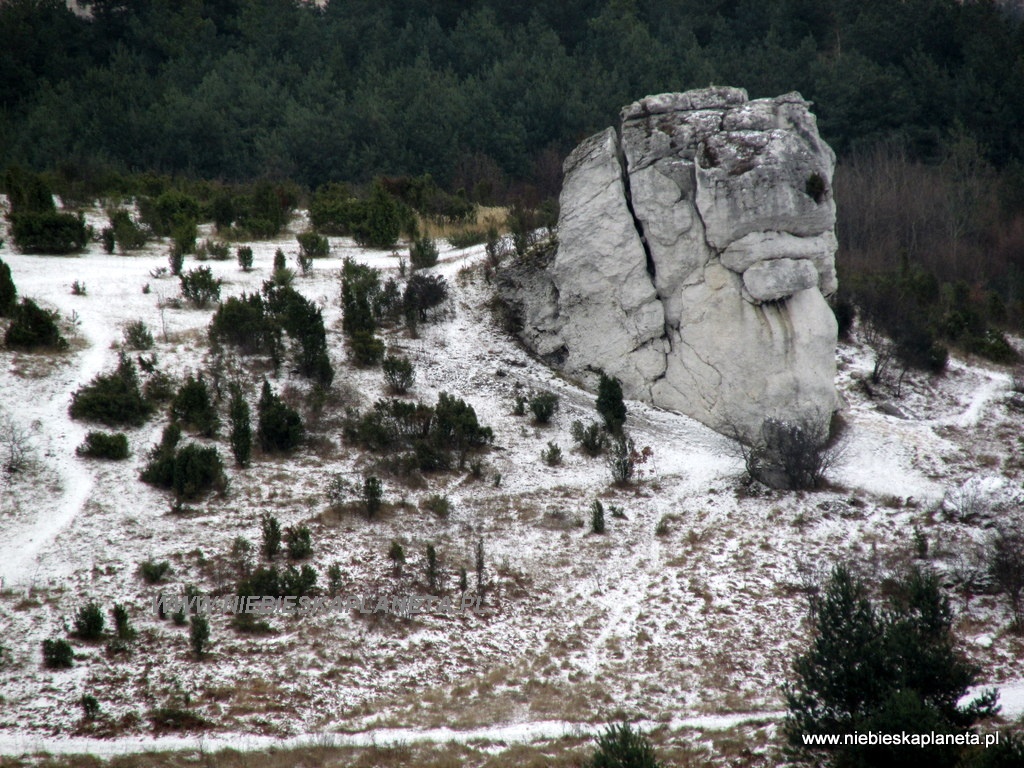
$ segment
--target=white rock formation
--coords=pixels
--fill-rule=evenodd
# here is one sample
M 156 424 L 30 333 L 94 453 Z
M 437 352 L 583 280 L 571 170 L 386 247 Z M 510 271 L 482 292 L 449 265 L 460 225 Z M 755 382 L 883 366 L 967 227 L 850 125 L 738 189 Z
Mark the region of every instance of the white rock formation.
M 583 142 L 566 160 L 556 253 L 512 264 L 499 278 L 502 295 L 517 314 L 524 342 L 551 364 L 587 381 L 601 371 L 620 378 L 626 395 L 689 414 L 718 430 L 755 440 L 764 418 L 825 422 L 836 408 L 835 375 L 836 321 L 824 298 L 835 291 L 835 210 L 831 188 L 835 157 L 820 137 L 808 103 L 795 93 L 751 102 L 743 89 L 716 87 L 681 93 L 650 96 L 622 109 L 620 130 L 609 129 Z

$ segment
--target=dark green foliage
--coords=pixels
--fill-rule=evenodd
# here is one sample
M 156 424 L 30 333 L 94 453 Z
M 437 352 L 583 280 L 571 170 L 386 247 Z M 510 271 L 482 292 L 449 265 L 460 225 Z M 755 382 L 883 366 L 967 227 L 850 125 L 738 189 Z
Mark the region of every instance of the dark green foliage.
M 177 243 L 173 243 L 170 248 L 168 254 L 169 271 L 172 276 L 181 276 L 184 262 L 184 255 L 185 251 Z
M 434 545 L 428 544 L 426 548 L 426 571 L 428 587 L 431 592 L 436 592 L 438 588 L 439 576 L 439 571 L 437 554 Z
M 430 268 L 436 265 L 438 260 L 438 250 L 434 240 L 428 237 L 418 237 L 414 239 L 409 251 L 409 264 L 413 270 L 425 269 Z
M 274 558 L 280 550 L 281 538 L 281 529 L 277 518 L 269 513 L 263 513 L 260 518 L 261 532 L 262 539 L 261 550 L 264 558 L 270 560 Z M 264 594 L 273 594 L 266 591 Z
M 372 519 L 379 511 L 382 505 L 383 493 L 382 485 L 380 479 L 374 476 L 367 476 L 364 481 L 362 492 L 365 511 L 368 519 Z
M 1024 633 L 1024 523 L 1005 520 L 998 525 L 987 546 L 986 559 L 988 576 L 1000 594 L 1005 597 L 1011 611 L 1012 619 L 1011 628 L 1018 633 Z
M 381 249 L 393 247 L 401 231 L 403 214 L 399 203 L 387 192 L 379 181 L 375 181 L 370 196 L 362 205 L 356 218 L 352 221 L 351 230 L 356 242 L 362 246 Z
M 998 732 L 998 743 L 993 746 L 977 747 L 968 751 L 962 764 L 962 768 L 1017 768 L 1024 764 L 1024 735 L 1020 731 L 1005 727 Z
M 189 219 L 176 223 L 173 227 L 170 234 L 172 242 L 171 245 L 173 251 L 183 258 L 183 254 L 196 253 L 196 241 L 198 234 L 197 223 L 193 220 Z M 172 270 L 172 274 L 180 274 L 180 264 L 177 272 Z
M 51 190 L 41 176 L 18 166 L 12 166 L 6 170 L 3 179 L 4 190 L 8 196 L 12 213 L 45 213 L 55 211 L 55 207 Z
M 88 641 L 96 640 L 102 637 L 105 621 L 102 609 L 96 602 L 90 602 L 78 609 L 74 617 L 74 635 L 80 639 Z
M 181 436 L 181 428 L 177 424 L 171 423 L 165 427 L 162 433 L 161 442 L 153 447 L 149 452 L 147 464 L 140 473 L 140 477 L 145 483 L 168 489 L 173 485 L 176 448 Z
M 179 499 L 194 499 L 213 489 L 223 489 L 226 483 L 222 461 L 216 448 L 190 443 L 179 450 L 175 456 L 173 476 L 171 487 Z
M 357 331 L 350 334 L 349 349 L 353 362 L 357 365 L 363 367 L 373 366 L 381 362 L 385 352 L 385 344 L 370 331 Z
M 880 605 L 870 598 L 865 584 L 844 566 L 835 567 L 822 595 L 813 604 L 813 627 L 810 648 L 793 662 L 794 682 L 784 689 L 789 712 L 785 729 L 792 745 L 800 747 L 804 734 L 842 734 L 867 731 L 961 733 L 995 709 L 995 695 L 992 691 L 964 708 L 957 704 L 976 679 L 978 671 L 957 648 L 952 630 L 952 612 L 935 574 L 914 568 L 895 583 L 885 604 Z M 835 764 L 858 766 L 955 766 L 959 751 L 948 747 L 882 746 L 839 746 L 831 749 Z
M 13 243 L 24 253 L 59 254 L 74 253 L 85 248 L 89 239 L 88 230 L 83 216 L 53 211 L 49 212 L 39 212 L 9 213 Z
M 473 408 L 461 399 L 442 392 L 439 396 L 431 429 L 431 436 L 436 446 L 445 446 L 458 456 L 458 465 L 460 469 L 464 468 L 466 458 L 469 453 L 493 441 L 493 432 L 489 427 L 481 426 Z
M 125 327 L 124 334 L 124 340 L 125 346 L 129 349 L 139 351 L 144 351 L 152 348 L 154 344 L 153 336 L 143 321 L 139 320 L 129 322 Z
M 619 725 L 613 724 L 597 737 L 597 749 L 586 768 L 659 768 L 659 763 L 656 759 L 652 745 L 642 731 L 633 731 L 628 723 L 624 722 Z
M 90 431 L 87 435 L 84 443 L 76 449 L 76 453 L 81 456 L 114 460 L 122 460 L 129 457 L 129 447 L 127 437 L 122 433 L 111 434 L 97 431 Z
M 202 308 L 211 303 L 219 300 L 222 281 L 218 278 L 214 278 L 210 267 L 202 266 L 180 275 L 182 295 L 196 307 Z
M 168 189 L 159 193 L 155 198 L 144 196 L 139 199 L 140 216 L 156 235 L 167 236 L 174 234 L 177 228 L 190 226 L 194 234 L 196 222 L 200 219 L 200 206 L 195 197 L 175 189 Z M 193 245 L 195 236 L 193 233 L 192 237 Z M 183 252 L 191 252 L 190 248 Z
M 415 370 L 412 363 L 406 358 L 388 354 L 382 362 L 382 369 L 385 381 L 391 391 L 401 395 L 405 393 L 415 384 Z
M 297 360 L 298 369 L 301 374 L 315 381 L 323 387 L 329 387 L 333 380 L 334 372 L 330 362 L 327 347 L 326 334 L 321 309 L 288 286 L 272 286 L 264 285 L 264 292 L 268 310 L 288 335 L 298 343 Z
M 609 438 L 606 459 L 614 483 L 621 486 L 630 484 L 635 474 L 637 457 L 634 441 L 625 433 L 620 431 Z
M 196 258 L 201 261 L 209 259 L 220 261 L 228 260 L 230 257 L 230 249 L 227 243 L 206 239 L 203 243 L 196 248 Z
M 187 380 L 182 384 L 170 405 L 170 417 L 185 428 L 194 431 L 205 437 L 211 437 L 216 434 L 220 422 L 205 381 L 201 375 L 197 378 L 190 374 Z
M 318 232 L 335 235 L 348 235 L 352 233 L 353 224 L 361 214 L 362 203 L 352 195 L 347 186 L 340 184 L 330 183 L 321 186 L 317 189 L 310 204 L 309 213 L 314 229 Z
M 591 529 L 594 534 L 602 534 L 606 531 L 605 523 L 604 508 L 600 500 L 595 499 L 591 507 Z
M 294 526 L 286 529 L 285 534 L 285 538 L 287 546 L 288 557 L 293 560 L 305 559 L 312 555 L 311 533 L 309 528 L 305 526 Z
M 609 377 L 602 373 L 599 384 L 596 405 L 597 411 L 604 421 L 606 429 L 613 434 L 621 431 L 626 419 L 627 413 L 623 398 L 621 385 L 617 378 Z
M 365 414 L 351 414 L 344 427 L 345 438 L 376 451 L 388 452 L 407 450 L 411 452 L 408 457 L 413 466 L 423 471 L 448 470 L 456 461 L 460 469 L 464 467 L 467 456 L 493 440 L 492 429 L 479 425 L 474 409 L 460 399 L 441 393 L 436 407 L 398 400 L 377 401 L 372 411 Z
M 208 620 L 203 615 L 195 615 L 191 617 L 190 628 L 190 645 L 197 660 L 201 660 L 206 657 L 210 638 L 210 629 Z
M 171 572 L 171 567 L 169 561 L 162 561 L 158 562 L 151 560 L 143 561 L 139 566 L 139 573 L 146 582 L 150 584 L 158 583 L 163 580 L 165 576 Z
M 17 291 L 10 268 L 1 258 L 0 261 L 0 317 L 11 317 L 17 306 Z
M 42 653 L 44 666 L 49 669 L 59 669 L 70 668 L 73 666 L 74 654 L 71 646 L 65 639 L 46 639 L 42 641 Z
M 415 313 L 419 320 L 424 321 L 428 319 L 430 310 L 434 309 L 444 303 L 448 296 L 448 284 L 442 275 L 432 275 L 414 274 L 410 278 L 406 286 L 403 297 L 404 308 L 406 313 Z
M 105 252 L 109 254 L 113 253 L 115 249 L 115 237 L 113 227 L 106 227 L 101 230 L 101 242 Z
M 211 342 L 229 344 L 236 347 L 245 354 L 264 354 L 276 359 L 281 355 L 281 337 L 282 329 L 273 314 L 268 309 L 262 294 L 256 293 L 249 295 L 242 293 L 240 297 L 229 297 L 214 314 L 208 332 Z
M 405 562 L 405 556 L 404 549 L 398 541 L 392 540 L 388 553 L 388 557 L 392 562 L 397 573 L 400 572 L 402 566 Z
M 230 442 L 233 456 L 237 465 L 242 468 L 248 466 L 251 458 L 252 432 L 250 414 L 250 409 L 240 385 L 233 383 L 231 387 L 231 397 L 229 405 L 230 435 Z
M 450 499 L 446 495 L 434 494 L 430 494 L 422 503 L 423 508 L 440 518 L 447 519 L 451 513 L 452 507 Z
M 71 294 L 77 296 L 83 296 L 87 295 L 87 291 L 86 287 L 84 283 L 76 280 L 72 284 L 71 290 Z
M 94 720 L 100 714 L 100 705 L 98 699 L 94 696 L 87 694 L 83 694 L 79 700 L 80 705 L 82 709 L 84 719 L 89 720 Z
M 273 268 L 275 272 L 286 269 L 286 260 L 284 252 L 279 247 L 275 252 L 273 264 Z
M 57 314 L 43 309 L 30 299 L 24 297 L 10 314 L 12 320 L 5 333 L 4 342 L 7 348 L 29 350 L 42 348 L 47 349 L 67 349 L 67 343 L 61 334 L 57 325 Z
M 529 404 L 532 412 L 537 423 L 542 424 L 548 424 L 556 411 L 558 411 L 559 399 L 556 394 L 549 392 L 543 392 L 535 395 L 531 398 Z
M 343 312 L 343 331 L 349 336 L 361 331 L 373 333 L 377 326 L 374 308 L 380 289 L 379 271 L 346 258 L 343 263 L 341 296 Z
M 186 500 L 196 498 L 211 490 L 221 490 L 227 485 L 222 461 L 216 448 L 202 446 L 192 443 L 176 450 L 181 434 L 180 426 L 173 423 L 164 428 L 161 443 L 151 449 L 147 462 L 140 474 L 140 478 L 146 483 L 174 491 L 177 498 Z
M 298 234 L 297 238 L 300 248 L 301 253 L 309 259 L 328 257 L 330 250 L 328 238 L 311 231 Z
M 253 266 L 254 258 L 252 248 L 248 246 L 238 246 L 236 254 L 238 263 L 241 269 L 247 272 L 251 270 Z
M 303 438 L 303 428 L 301 419 L 298 413 L 283 402 L 280 397 L 273 393 L 268 382 L 264 381 L 258 408 L 258 423 L 257 434 L 262 450 L 266 452 L 288 452 L 295 449 Z
M 542 449 L 541 454 L 542 461 L 549 466 L 556 466 L 562 464 L 562 451 L 559 445 L 553 441 L 549 441 L 545 449 Z
M 153 409 L 143 397 L 139 387 L 138 377 L 134 364 L 128 356 L 122 353 L 116 371 L 96 376 L 92 381 L 73 394 L 69 412 L 72 418 L 97 422 L 110 426 L 126 425 L 131 426 L 139 426 L 146 422 Z
M 128 211 L 119 209 L 109 213 L 110 229 L 113 241 L 123 252 L 128 251 L 138 250 L 145 246 L 148 239 L 148 234 L 146 230 L 136 224 L 132 219 Z M 106 239 L 104 242 L 106 248 Z
M 585 426 L 581 421 L 574 421 L 571 427 L 571 434 L 574 440 L 587 455 L 593 457 L 601 454 L 607 443 L 607 434 L 599 423 L 592 423 Z
M 119 640 L 126 641 L 130 641 L 135 638 L 136 632 L 131 625 L 129 615 L 126 607 L 121 604 L 115 604 L 111 610 L 111 614 L 114 621 L 116 635 Z

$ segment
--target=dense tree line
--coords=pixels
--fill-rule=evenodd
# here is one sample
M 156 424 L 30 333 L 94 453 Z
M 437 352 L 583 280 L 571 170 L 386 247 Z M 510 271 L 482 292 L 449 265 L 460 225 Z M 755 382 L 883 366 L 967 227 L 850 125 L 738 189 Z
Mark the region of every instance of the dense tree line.
M 724 83 L 746 87 L 754 97 L 798 90 L 815 102 L 823 134 L 841 154 L 881 138 L 899 138 L 915 159 L 937 160 L 953 130 L 972 138 L 995 168 L 1018 164 L 1024 156 L 1024 31 L 1009 12 L 983 0 L 676 0 L 569 0 L 551 4 L 528 0 L 336 0 L 318 5 L 291 0 L 90 0 L 76 14 L 61 0 L 7 0 L 0 8 L 0 163 L 58 170 L 71 179 L 96 176 L 103 170 L 160 172 L 230 180 L 289 178 L 312 188 L 331 181 L 363 182 L 380 175 L 430 173 L 446 187 L 485 201 L 508 194 L 510 184 L 529 180 L 545 196 L 557 190 L 560 158 L 582 137 L 611 123 L 620 107 L 644 94 Z

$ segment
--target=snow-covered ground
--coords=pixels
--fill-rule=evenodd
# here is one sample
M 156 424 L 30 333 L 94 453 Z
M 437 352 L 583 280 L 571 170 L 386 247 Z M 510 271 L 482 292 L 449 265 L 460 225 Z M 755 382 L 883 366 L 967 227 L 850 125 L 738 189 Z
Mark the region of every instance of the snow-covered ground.
M 478 268 L 484 249 L 443 250 L 439 267 L 454 292 L 442 322 L 421 325 L 418 339 L 398 329 L 383 333 L 390 348 L 410 357 L 418 377 L 410 396 L 432 404 L 442 390 L 465 398 L 496 435 L 480 480 L 461 473 L 437 474 L 414 486 L 385 475 L 386 512 L 374 521 L 329 509 L 323 491 L 335 473 L 357 483 L 377 458 L 343 442 L 340 426 L 346 408 L 366 408 L 386 393 L 379 369 L 357 370 L 346 361 L 339 304 L 341 258 L 349 256 L 397 277 L 399 258 L 332 237 L 332 253 L 294 286 L 322 307 L 336 376 L 332 396 L 309 428 L 316 439 L 289 459 L 258 457 L 248 470 L 229 469 L 229 490 L 172 515 L 169 495 L 140 482 L 138 472 L 167 419 L 163 414 L 128 434 L 133 456 L 126 462 L 102 463 L 74 455 L 90 426 L 68 419 L 71 392 L 116 364 L 123 325 L 141 318 L 154 333 L 159 368 L 178 379 L 215 364 L 205 337 L 212 311 L 158 306 L 178 293 L 178 280 L 153 274 L 166 264 L 166 244 L 154 243 L 135 256 L 105 255 L 97 245 L 77 257 L 25 256 L 0 248 L 21 293 L 68 319 L 70 350 L 57 356 L 0 351 L 0 408 L 32 433 L 34 462 L 28 471 L 0 478 L 0 754 L 42 749 L 110 754 L 158 746 L 195 745 L 194 735 L 154 737 L 146 714 L 161 706 L 187 707 L 212 723 L 205 744 L 254 745 L 335 733 L 341 742 L 488 738 L 499 731 L 514 742 L 579 731 L 621 716 L 671 727 L 727 727 L 739 718 L 777 719 L 792 658 L 806 642 L 806 585 L 838 558 L 857 560 L 879 574 L 913 556 L 915 527 L 924 532 L 935 567 L 953 574 L 957 555 L 985 539 L 984 520 L 968 524 L 951 520 L 939 508 L 944 495 L 978 475 L 997 476 L 1003 489 L 1021 490 L 1021 413 L 1008 406 L 1009 373 L 995 366 L 957 359 L 944 377 L 909 376 L 896 403 L 907 419 L 885 414 L 857 382 L 871 370 L 871 353 L 855 342 L 838 349 L 849 444 L 825 491 L 794 494 L 743 485 L 743 462 L 731 442 L 685 416 L 630 402 L 628 426 L 637 445 L 654 451 L 633 489 L 614 488 L 604 462 L 575 451 L 569 432 L 573 420 L 594 421 L 594 396 L 534 361 L 499 329 L 488 308 L 492 291 Z M 227 555 L 236 536 L 259 544 L 259 515 L 310 525 L 321 587 L 331 564 L 340 566 L 344 593 L 398 594 L 422 588 L 426 544 L 435 544 L 452 592 L 461 566 L 473 577 L 474 547 L 483 539 L 490 590 L 483 610 L 473 615 L 402 618 L 337 613 L 301 618 L 271 617 L 272 635 L 240 635 L 223 615 L 212 618 L 212 654 L 202 663 L 190 659 L 187 628 L 157 619 L 150 607 L 157 590 L 136 575 L 140 561 L 168 560 L 174 570 L 163 590 L 229 590 L 234 578 Z M 988 685 L 1004 686 L 1006 716 L 1024 713 L 1024 641 L 1007 631 L 1008 611 L 992 596 L 966 601 L 953 591 L 958 630 Z M 131 656 L 107 655 L 103 645 L 75 642 L 75 667 L 63 672 L 41 667 L 41 640 L 65 635 L 76 607 L 90 600 L 127 605 L 138 634 Z M 234 260 L 205 262 L 224 282 L 223 297 L 260 289 L 280 246 L 294 268 L 295 240 L 290 236 L 253 244 L 256 269 L 244 274 Z M 242 378 L 254 407 L 262 375 L 311 417 L 307 383 L 284 366 L 278 378 L 229 353 L 220 361 L 225 378 Z M 561 407 L 549 427 L 512 414 L 515 395 L 538 390 L 557 392 Z M 603 537 L 589 533 L 589 507 L 599 497 L 605 505 L 608 530 Z M 417 505 L 432 493 L 448 495 L 453 511 L 444 520 Z M 402 542 L 409 562 L 397 577 L 386 554 L 393 539 Z M 99 699 L 102 717 L 85 722 L 77 701 L 87 692 Z M 539 456 L 549 440 L 562 446 L 563 464 L 549 468 Z M 87 296 L 70 295 L 74 280 L 85 283 Z M 216 444 L 230 466 L 224 429 Z

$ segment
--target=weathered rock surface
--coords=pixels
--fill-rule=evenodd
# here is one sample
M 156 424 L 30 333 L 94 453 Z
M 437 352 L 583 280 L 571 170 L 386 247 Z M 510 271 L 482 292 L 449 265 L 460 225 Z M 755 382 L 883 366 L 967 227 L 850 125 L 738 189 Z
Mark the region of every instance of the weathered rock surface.
M 683 93 L 649 96 L 622 109 L 619 131 L 609 129 L 584 141 L 566 160 L 556 253 L 510 265 L 499 277 L 499 291 L 518 316 L 523 341 L 552 365 L 585 380 L 601 371 L 619 378 L 627 395 L 686 413 L 721 431 L 754 439 L 764 418 L 822 422 L 838 404 L 834 387 L 836 323 L 824 297 L 835 291 L 835 209 L 831 189 L 835 155 L 820 138 L 808 103 L 795 93 L 750 102 L 742 89 L 716 87 Z

